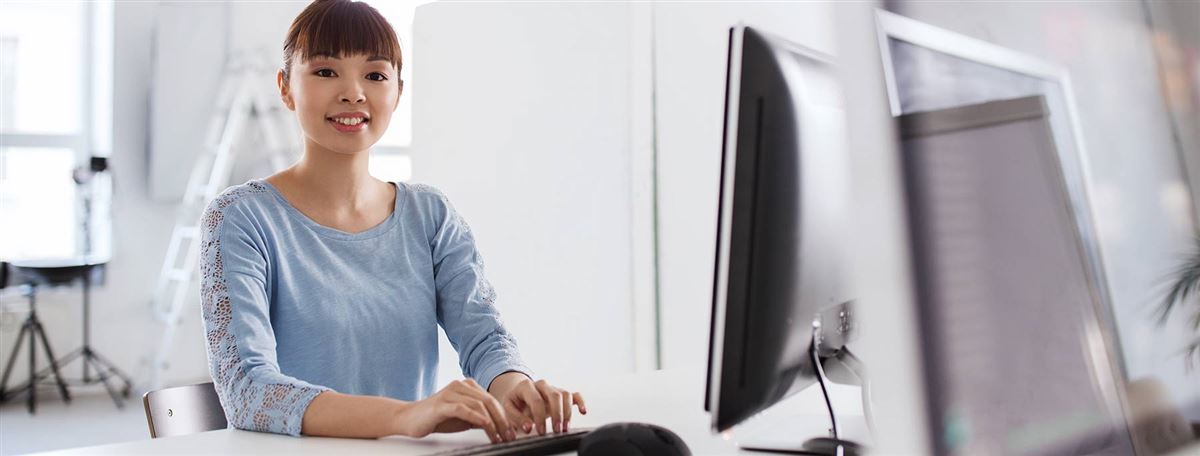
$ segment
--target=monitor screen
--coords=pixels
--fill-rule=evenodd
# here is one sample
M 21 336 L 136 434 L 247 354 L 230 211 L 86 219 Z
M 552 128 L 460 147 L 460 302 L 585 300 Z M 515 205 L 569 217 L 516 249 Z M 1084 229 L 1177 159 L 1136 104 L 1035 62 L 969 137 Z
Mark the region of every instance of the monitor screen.
M 1099 295 L 1078 235 L 1042 96 L 1033 96 L 899 116 L 917 296 L 923 342 L 933 445 L 938 454 L 1041 454 L 1052 455 L 1133 454 L 1133 444 L 1125 424 L 1117 371 L 1098 317 Z

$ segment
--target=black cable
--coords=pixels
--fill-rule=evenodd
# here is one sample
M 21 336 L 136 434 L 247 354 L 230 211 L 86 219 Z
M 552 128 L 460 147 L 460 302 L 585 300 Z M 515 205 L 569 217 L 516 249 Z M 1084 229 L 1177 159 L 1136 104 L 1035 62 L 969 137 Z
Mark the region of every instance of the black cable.
M 834 439 L 839 439 L 839 434 L 835 416 L 824 380 L 825 375 L 817 351 L 817 339 L 815 334 L 809 351 L 817 373 L 817 377 L 829 415 L 831 423 L 831 428 Z

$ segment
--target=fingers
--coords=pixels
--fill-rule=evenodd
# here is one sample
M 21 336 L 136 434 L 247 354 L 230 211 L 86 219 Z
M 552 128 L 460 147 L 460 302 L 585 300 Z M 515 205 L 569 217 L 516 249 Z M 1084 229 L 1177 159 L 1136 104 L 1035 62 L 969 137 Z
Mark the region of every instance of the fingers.
M 561 432 L 563 417 L 563 406 L 562 393 L 556 388 L 550 385 L 544 380 L 539 380 L 534 384 L 549 409 L 549 415 L 554 432 Z
M 440 415 L 448 417 L 458 418 L 484 430 L 492 443 L 500 442 L 493 420 L 488 416 L 475 408 L 464 402 L 448 402 L 442 404 Z
M 582 414 L 587 414 L 587 407 L 582 395 L 578 391 L 572 394 L 573 402 L 578 408 Z
M 562 433 L 568 431 L 568 429 L 572 414 L 572 409 L 571 405 L 572 397 L 569 393 L 564 390 L 560 390 L 561 405 L 563 413 L 563 420 L 561 428 Z
M 495 398 L 485 391 L 473 379 L 466 379 L 458 382 L 454 391 L 459 400 L 466 403 L 473 409 L 484 416 L 489 418 L 489 437 L 505 441 L 516 439 L 514 427 L 510 422 L 503 406 Z
M 493 418 L 498 428 L 502 433 L 506 440 L 512 440 L 516 438 L 514 430 L 516 427 L 513 421 L 510 420 L 502 404 L 493 396 L 485 390 L 472 379 L 467 379 L 468 385 L 470 385 L 470 393 L 474 395 L 486 408 L 489 413 Z
M 535 387 L 531 388 L 526 387 L 521 389 L 519 393 L 521 397 L 525 402 L 532 413 L 533 421 L 539 435 L 544 435 L 546 430 L 545 425 L 545 421 L 549 416 L 544 399 Z
M 506 415 L 515 430 L 519 429 L 527 433 L 532 431 L 534 419 L 527 406 L 525 412 L 518 408 L 512 401 L 511 397 L 503 403 Z

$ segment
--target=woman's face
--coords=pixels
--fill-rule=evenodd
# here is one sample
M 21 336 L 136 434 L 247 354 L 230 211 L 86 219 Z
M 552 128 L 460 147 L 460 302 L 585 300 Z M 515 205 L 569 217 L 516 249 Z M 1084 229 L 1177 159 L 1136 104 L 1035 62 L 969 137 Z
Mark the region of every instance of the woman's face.
M 284 80 L 282 70 L 277 77 L 284 103 L 296 113 L 307 139 L 335 153 L 354 154 L 367 150 L 380 139 L 388 127 L 391 115 L 397 107 L 402 88 L 396 68 L 390 61 L 380 58 L 370 59 L 365 55 L 344 56 L 340 58 L 318 56 L 303 62 L 298 54 L 293 60 L 289 81 Z

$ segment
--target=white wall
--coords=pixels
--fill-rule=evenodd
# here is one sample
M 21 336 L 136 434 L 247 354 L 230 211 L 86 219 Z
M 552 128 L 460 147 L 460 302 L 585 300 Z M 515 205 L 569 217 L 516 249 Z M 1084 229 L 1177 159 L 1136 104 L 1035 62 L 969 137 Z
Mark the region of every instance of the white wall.
M 154 6 L 153 41 L 150 71 L 150 121 L 148 138 L 149 174 L 149 188 L 151 195 L 159 201 L 178 201 L 184 193 L 192 159 L 205 151 L 213 100 L 218 97 L 218 87 L 226 72 L 222 70 L 230 47 L 230 14 L 234 5 L 227 3 L 205 2 L 156 2 Z
M 568 387 L 572 379 L 629 372 L 635 369 L 633 314 L 631 135 L 631 43 L 634 10 L 630 4 L 500 3 L 437 3 L 418 8 L 413 43 L 417 47 L 415 81 L 422 89 L 414 98 L 413 181 L 431 184 L 443 190 L 472 227 L 498 297 L 497 305 L 507 326 L 516 335 L 523 356 L 538 375 Z M 443 341 L 442 382 L 458 371 L 452 349 Z
M 1075 2 L 1042 2 L 1015 6 L 989 2 L 948 5 L 913 2 L 900 9 L 900 14 L 1064 65 L 1070 70 L 1088 160 L 1092 203 L 1113 298 L 1114 315 L 1129 378 L 1156 377 L 1165 382 L 1179 404 L 1187 404 L 1187 416 L 1200 420 L 1200 374 L 1186 372 L 1181 348 L 1192 336 L 1183 313 L 1178 313 L 1163 328 L 1156 325 L 1154 311 L 1166 291 L 1164 285 L 1185 254 L 1194 250 L 1194 223 L 1189 191 L 1163 99 L 1157 64 L 1141 6 L 1138 2 L 1079 3 Z

